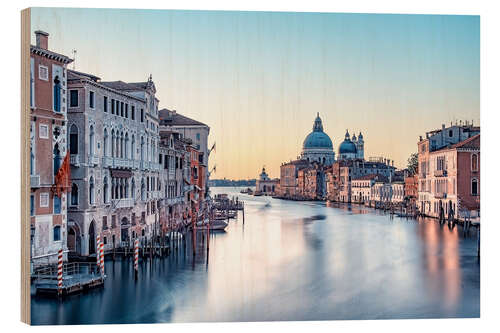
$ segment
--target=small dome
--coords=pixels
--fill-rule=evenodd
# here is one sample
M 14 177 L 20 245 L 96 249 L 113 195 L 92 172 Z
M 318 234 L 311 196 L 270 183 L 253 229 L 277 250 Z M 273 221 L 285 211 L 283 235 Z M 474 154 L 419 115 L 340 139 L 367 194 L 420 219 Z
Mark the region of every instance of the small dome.
M 355 144 L 351 141 L 348 131 L 346 131 L 345 139 L 341 144 L 339 148 L 339 154 L 347 154 L 351 153 L 355 154 L 357 153 L 357 149 Z

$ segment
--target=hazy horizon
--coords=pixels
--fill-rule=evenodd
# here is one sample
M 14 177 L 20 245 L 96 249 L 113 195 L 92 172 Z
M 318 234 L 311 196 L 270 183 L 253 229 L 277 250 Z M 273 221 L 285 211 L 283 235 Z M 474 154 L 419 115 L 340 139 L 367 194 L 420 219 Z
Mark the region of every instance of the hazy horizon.
M 314 119 L 319 111 L 325 131 L 332 139 L 336 153 L 347 128 L 351 134 L 363 133 L 365 142 L 365 157 L 382 156 L 395 160 L 396 167 L 405 167 L 408 156 L 417 150 L 417 142 L 420 135 L 456 120 L 467 120 L 480 124 L 480 51 L 480 16 L 438 15 L 349 14 L 325 13 L 155 10 L 56 8 L 33 8 L 31 14 L 31 37 L 34 44 L 34 31 L 40 29 L 49 33 L 49 49 L 72 57 L 72 50 L 77 48 L 76 69 L 99 76 L 104 80 L 143 81 L 152 74 L 161 108 L 175 109 L 180 113 L 210 125 L 209 147 L 216 141 L 216 152 L 210 155 L 210 168 L 216 164 L 218 169 L 212 178 L 245 179 L 257 178 L 264 164 L 271 178 L 278 177 L 281 164 L 297 157 L 301 152 L 303 140 L 312 129 Z

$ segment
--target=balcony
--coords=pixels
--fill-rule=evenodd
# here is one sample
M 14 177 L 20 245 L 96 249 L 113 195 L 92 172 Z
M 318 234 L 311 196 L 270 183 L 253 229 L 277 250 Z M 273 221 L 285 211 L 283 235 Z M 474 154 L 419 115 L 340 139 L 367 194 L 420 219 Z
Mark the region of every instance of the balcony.
M 38 175 L 30 175 L 30 185 L 33 189 L 34 188 L 40 187 L 40 176 Z
M 145 160 L 141 161 L 141 169 L 144 170 L 149 170 L 150 166 L 148 161 L 143 161 Z
M 118 208 L 129 208 L 134 207 L 135 203 L 134 199 L 130 198 L 123 198 L 121 199 L 114 199 L 112 200 L 113 204 L 113 207 Z
M 132 161 L 131 161 L 133 165 L 132 168 L 135 169 L 139 169 L 140 165 L 140 161 L 134 160 Z
M 71 154 L 70 157 L 70 164 L 74 166 L 78 167 L 80 163 L 79 155 L 77 154 Z
M 92 166 L 97 166 L 99 163 L 99 157 L 96 155 L 89 155 L 88 162 L 89 165 Z
M 112 168 L 113 166 L 113 158 L 111 157 L 103 157 L 103 162 L 102 162 L 104 167 L 108 168 Z
M 446 199 L 447 197 L 447 193 L 435 193 L 434 197 L 437 199 Z
M 435 170 L 434 172 L 434 176 L 437 177 L 446 177 L 447 175 L 447 170 Z

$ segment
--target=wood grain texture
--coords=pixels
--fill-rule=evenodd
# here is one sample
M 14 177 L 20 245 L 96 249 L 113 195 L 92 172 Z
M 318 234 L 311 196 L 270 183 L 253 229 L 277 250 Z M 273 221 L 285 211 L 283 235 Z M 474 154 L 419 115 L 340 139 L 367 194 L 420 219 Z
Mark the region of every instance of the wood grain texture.
M 21 111 L 21 136 L 20 140 L 21 144 L 21 204 L 21 321 L 27 324 L 31 324 L 30 301 L 30 233 L 29 198 L 30 185 L 29 181 L 29 122 L 30 112 L 29 108 L 30 80 L 30 31 L 31 17 L 29 8 L 21 11 Z

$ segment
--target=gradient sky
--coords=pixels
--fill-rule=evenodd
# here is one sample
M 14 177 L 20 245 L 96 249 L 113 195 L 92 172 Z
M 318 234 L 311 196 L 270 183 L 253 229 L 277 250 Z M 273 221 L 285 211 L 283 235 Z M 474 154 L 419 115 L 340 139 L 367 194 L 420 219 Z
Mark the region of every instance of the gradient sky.
M 408 156 L 417 149 L 418 136 L 456 120 L 470 120 L 479 125 L 480 110 L 480 16 L 408 15 L 260 12 L 33 8 L 31 32 L 39 29 L 49 32 L 49 48 L 72 57 L 72 50 L 77 49 L 76 70 L 91 73 L 105 80 L 144 81 L 152 73 L 161 107 L 166 107 L 203 122 L 211 127 L 209 143 L 217 142 L 216 152 L 210 156 L 210 166 L 217 165 L 217 172 L 212 178 L 255 178 L 264 164 L 271 177 L 279 177 L 279 164 L 299 156 L 304 138 L 311 131 L 317 111 L 322 118 L 325 131 L 332 139 L 336 152 L 347 129 L 357 134 L 362 131 L 365 141 L 365 156 L 383 156 L 395 160 L 395 166 L 405 167 Z

